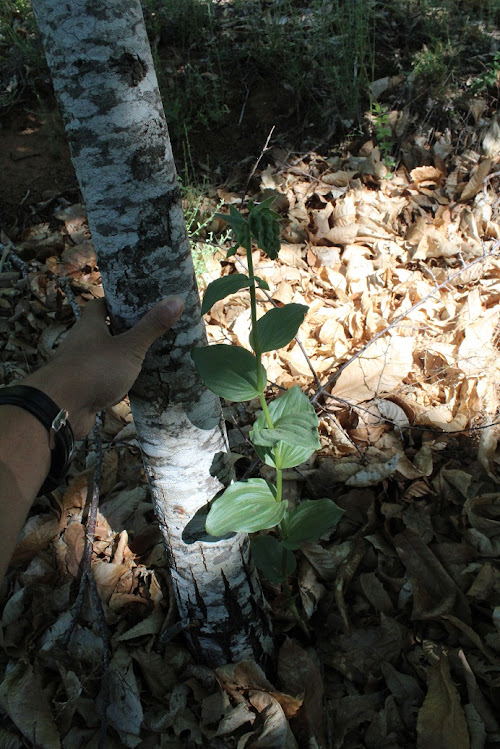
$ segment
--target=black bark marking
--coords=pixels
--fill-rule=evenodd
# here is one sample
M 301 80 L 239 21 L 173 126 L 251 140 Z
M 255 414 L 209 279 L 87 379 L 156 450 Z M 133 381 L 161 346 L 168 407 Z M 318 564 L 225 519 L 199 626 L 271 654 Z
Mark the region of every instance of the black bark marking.
M 164 160 L 165 156 L 165 143 L 160 142 L 149 145 L 143 148 L 137 149 L 131 160 L 131 170 L 133 178 L 141 182 L 146 181 L 152 177 L 158 170 L 158 164 Z
M 252 610 L 252 621 L 260 622 L 260 629 L 266 637 L 272 638 L 272 629 L 270 619 L 266 610 L 266 604 L 261 590 L 256 590 L 252 582 L 253 572 L 253 563 L 250 556 L 248 563 L 245 559 L 242 548 L 240 548 L 242 566 L 245 572 L 247 583 L 251 594 L 249 599 Z
M 261 610 L 261 600 L 257 601 L 253 595 L 250 599 L 251 607 L 251 616 L 244 617 L 236 596 L 226 576 L 221 572 L 224 589 L 224 599 L 225 611 L 222 619 L 218 623 L 211 622 L 207 627 L 206 606 L 202 599 L 196 580 L 193 578 L 196 601 L 196 605 L 188 595 L 187 608 L 187 616 L 192 621 L 198 621 L 200 626 L 199 631 L 194 627 L 185 632 L 198 661 L 213 667 L 225 662 L 231 662 L 242 654 L 234 649 L 236 643 L 240 642 L 243 633 L 253 658 L 269 673 L 273 668 L 273 654 L 268 651 L 264 645 L 271 637 L 269 621 Z M 214 644 L 207 647 L 207 642 Z M 204 615 L 200 618 L 200 610 Z
M 196 601 L 199 611 L 201 611 L 203 620 L 207 620 L 207 608 L 202 596 L 199 590 L 197 582 L 193 575 L 192 579 L 193 579 L 194 590 L 195 590 Z M 198 616 L 196 617 L 191 615 L 190 619 L 197 618 L 201 618 Z
M 164 541 L 164 549 L 168 565 L 170 569 L 177 570 L 176 559 L 172 552 L 172 545 L 169 531 L 167 525 L 160 515 L 160 514 L 156 512 L 156 507 L 154 507 L 155 513 L 161 533 L 163 537 Z
M 171 575 L 171 579 L 175 588 L 175 599 L 178 600 L 176 601 L 181 600 L 180 595 L 180 590 L 177 581 Z
M 96 70 L 96 63 L 94 60 L 87 58 L 78 58 L 73 61 L 74 66 L 78 69 L 78 75 L 82 76 L 88 73 L 94 73 Z M 85 87 L 82 86 L 82 90 L 86 90 Z
M 102 87 L 102 89 L 89 93 L 88 100 L 97 107 L 100 116 L 108 114 L 120 103 L 116 91 L 111 88 Z
M 67 133 L 71 151 L 73 158 L 78 158 L 83 148 L 88 147 L 95 146 L 96 140 L 96 133 L 90 128 L 85 127 L 81 125 L 77 127 L 73 127 L 72 122 L 67 122 L 68 128 Z M 66 120 L 67 120 L 65 111 L 63 113 Z
M 243 628 L 245 621 L 243 617 L 241 608 L 230 584 L 223 571 L 221 571 L 224 587 L 224 602 L 228 615 L 228 622 L 230 623 L 232 631 L 239 631 Z
M 150 199 L 141 205 L 138 226 L 138 240 L 135 245 L 126 245 L 120 249 L 120 258 L 126 258 L 126 266 L 134 269 L 135 276 L 133 288 L 129 293 L 130 282 L 126 276 L 119 279 L 116 285 L 116 292 L 119 296 L 124 295 L 124 303 L 135 307 L 139 296 L 144 302 L 154 299 L 160 299 L 163 295 L 164 289 L 160 289 L 161 279 L 167 276 L 172 264 L 172 255 L 175 256 L 178 264 L 182 263 L 190 253 L 189 242 L 184 242 L 185 247 L 182 251 L 179 245 L 172 247 L 172 230 L 170 212 L 173 206 L 180 205 L 181 198 L 180 189 L 176 187 L 155 198 Z M 99 266 L 104 276 L 108 275 L 108 267 L 111 273 L 116 262 L 115 256 L 108 257 L 99 257 Z M 116 229 L 111 223 L 101 222 L 95 228 L 104 236 L 115 233 Z M 159 248 L 165 248 L 163 255 L 155 258 L 156 266 L 153 270 L 150 266 L 148 257 Z M 180 245 L 185 240 L 183 236 Z M 166 249 L 171 248 L 171 253 Z
M 109 15 L 109 9 L 100 8 L 98 4 L 94 0 L 90 0 L 86 4 L 86 14 L 91 17 L 101 20 L 107 20 Z M 70 6 L 67 6 L 69 12 L 70 10 Z
M 115 70 L 125 81 L 129 86 L 134 87 L 138 85 L 143 80 L 147 73 L 148 69 L 147 64 L 137 55 L 133 55 L 129 53 L 123 53 L 121 56 L 111 61 L 110 64 L 111 69 Z
M 245 557 L 246 556 L 244 552 L 243 545 L 241 545 L 239 549 L 241 559 L 242 567 L 244 570 L 249 589 L 252 597 L 255 595 L 255 591 L 252 580 L 251 567 L 247 561 Z
M 173 206 L 181 203 L 181 195 L 180 190 L 177 186 L 159 196 L 148 201 L 142 207 L 138 228 L 139 240 L 137 247 L 137 252 L 146 256 L 159 247 L 165 246 L 172 247 L 171 238 L 172 234 L 170 212 Z M 186 254 L 190 251 L 188 244 Z M 165 256 L 165 264 L 169 260 Z M 178 248 L 174 248 L 177 254 Z M 183 259 L 179 257 L 179 262 Z
M 227 452 L 217 452 L 214 457 L 210 469 L 210 475 L 217 478 L 226 489 L 234 478 L 234 472 Z

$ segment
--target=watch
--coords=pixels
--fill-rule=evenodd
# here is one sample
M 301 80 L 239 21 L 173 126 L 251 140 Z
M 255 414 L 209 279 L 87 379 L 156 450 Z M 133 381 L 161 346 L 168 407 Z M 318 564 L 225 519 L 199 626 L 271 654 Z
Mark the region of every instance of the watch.
M 48 433 L 54 437 L 54 447 L 51 451 L 51 464 L 49 473 L 36 496 L 39 496 L 56 488 L 61 484 L 68 471 L 74 452 L 74 435 L 68 420 L 68 414 L 67 410 L 59 408 L 50 397 L 36 388 L 24 385 L 15 385 L 7 387 L 0 388 L 0 405 L 13 405 L 21 408 L 32 414 L 47 429 Z

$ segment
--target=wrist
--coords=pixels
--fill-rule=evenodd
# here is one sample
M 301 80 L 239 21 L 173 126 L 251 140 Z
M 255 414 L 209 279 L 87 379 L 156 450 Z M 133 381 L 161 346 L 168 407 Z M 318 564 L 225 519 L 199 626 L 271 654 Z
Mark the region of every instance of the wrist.
M 46 394 L 59 408 L 68 411 L 68 420 L 76 439 L 81 439 L 86 436 L 94 424 L 96 412 L 87 405 L 81 394 L 83 390 L 80 385 L 78 377 L 63 365 L 50 363 L 23 379 L 18 384 L 34 387 Z
M 34 488 L 29 482 L 25 487 L 39 489 L 38 493 L 45 493 L 59 486 L 66 476 L 74 452 L 74 436 L 68 421 L 68 411 L 59 408 L 47 394 L 32 385 L 17 385 L 0 389 L 0 409 L 4 439 L 0 439 L 0 452 L 5 453 L 5 437 L 14 446 L 14 450 L 26 459 L 26 445 L 22 451 L 15 450 L 15 441 L 36 444 L 36 448 L 29 451 L 32 469 L 27 472 L 35 483 Z M 10 460 L 7 455 L 7 463 L 13 469 L 20 466 L 15 458 Z M 50 464 L 48 471 L 44 465 L 48 449 L 50 453 Z M 8 423 L 13 411 L 20 424 Z M 43 439 L 35 430 L 41 426 L 45 431 Z M 20 475 L 20 485 L 25 484 L 24 477 Z M 26 440 L 26 432 L 29 428 L 30 434 L 29 440 Z M 37 480 L 42 476 L 46 477 L 43 483 Z

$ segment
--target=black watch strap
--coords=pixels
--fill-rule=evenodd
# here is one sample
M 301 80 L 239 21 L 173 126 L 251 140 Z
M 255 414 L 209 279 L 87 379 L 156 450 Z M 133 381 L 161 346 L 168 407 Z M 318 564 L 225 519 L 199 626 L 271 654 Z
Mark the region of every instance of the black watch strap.
M 38 494 L 39 496 L 54 489 L 61 484 L 68 470 L 74 451 L 74 436 L 68 420 L 68 412 L 60 409 L 46 394 L 34 387 L 23 385 L 16 385 L 10 387 L 0 388 L 0 405 L 14 405 L 27 411 L 40 421 L 50 434 L 54 435 L 54 447 L 51 452 L 51 465 L 49 473 Z

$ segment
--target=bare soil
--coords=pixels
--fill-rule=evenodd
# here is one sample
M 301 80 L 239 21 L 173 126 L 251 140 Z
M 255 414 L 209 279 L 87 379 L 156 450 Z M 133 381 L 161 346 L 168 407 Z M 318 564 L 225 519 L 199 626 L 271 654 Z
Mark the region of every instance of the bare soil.
M 3 177 L 0 181 L 0 223 L 2 228 L 9 236 L 18 228 L 22 229 L 30 213 L 29 207 L 64 193 L 73 193 L 73 199 L 78 189 L 76 177 L 70 158 L 69 148 L 62 132 L 62 126 L 59 115 L 49 115 L 45 117 L 29 112 L 20 110 L 14 112 L 0 123 L 0 173 Z

